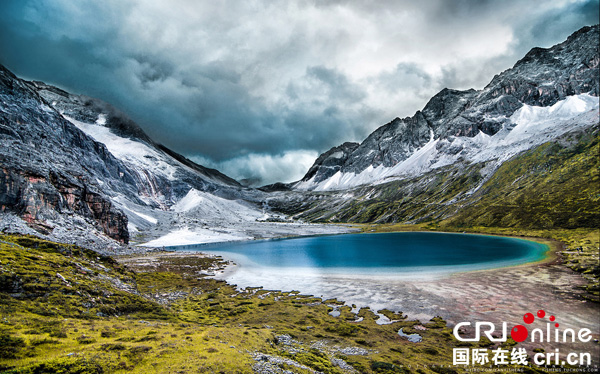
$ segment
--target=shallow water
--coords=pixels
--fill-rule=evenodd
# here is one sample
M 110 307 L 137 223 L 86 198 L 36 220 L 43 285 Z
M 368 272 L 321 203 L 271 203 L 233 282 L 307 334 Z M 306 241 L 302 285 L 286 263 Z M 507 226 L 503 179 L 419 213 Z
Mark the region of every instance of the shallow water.
M 407 308 L 407 297 L 400 292 L 397 286 L 405 286 L 407 281 L 428 281 L 443 278 L 458 272 L 497 268 L 540 260 L 548 249 L 545 245 L 521 239 L 480 235 L 419 232 L 401 232 L 403 233 L 360 234 L 308 237 L 279 240 L 269 240 L 196 246 L 197 250 L 221 256 L 226 259 L 233 260 L 237 265 L 216 277 L 243 288 L 261 286 L 266 289 L 289 291 L 294 290 L 324 298 L 337 298 L 351 304 L 370 307 L 375 310 L 385 308 L 407 311 L 411 309 L 415 318 L 437 315 L 434 311 L 444 302 L 430 297 L 423 299 L 417 295 L 410 295 L 410 304 L 419 306 L 418 312 L 413 308 Z
M 221 256 L 234 261 L 236 265 L 216 277 L 242 288 L 261 286 L 266 289 L 288 291 L 294 290 L 326 299 L 335 298 L 345 301 L 349 305 L 367 306 L 374 310 L 386 308 L 410 313 L 413 318 L 430 318 L 443 313 L 444 297 L 411 291 L 411 283 L 443 280 L 453 273 L 476 270 L 497 268 L 541 260 L 548 247 L 535 242 L 513 238 L 463 234 L 404 232 L 405 233 L 355 234 L 299 238 L 196 246 L 197 250 Z

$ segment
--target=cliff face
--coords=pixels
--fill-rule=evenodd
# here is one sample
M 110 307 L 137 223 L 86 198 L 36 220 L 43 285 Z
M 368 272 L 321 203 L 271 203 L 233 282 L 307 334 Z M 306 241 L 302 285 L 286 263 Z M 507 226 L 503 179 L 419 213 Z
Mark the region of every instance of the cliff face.
M 101 179 L 118 183 L 126 190 L 134 191 L 129 183 L 133 177 L 107 150 L 105 146 L 92 140 L 60 115 L 23 81 L 4 68 L 0 66 L 0 211 L 14 213 L 21 217 L 34 229 L 45 234 L 52 231 L 53 227 L 49 220 L 59 214 L 77 214 L 88 220 L 90 224 L 124 245 L 129 239 L 127 216 L 117 209 L 99 187 Z
M 534 48 L 511 68 L 495 76 L 483 90 L 461 90 L 443 89 L 429 101 L 423 109 L 411 117 L 395 119 L 377 129 L 346 157 L 338 159 L 336 164 L 316 171 L 323 154 L 295 188 L 303 190 L 339 188 L 346 188 L 335 182 L 343 180 L 346 187 L 375 182 L 381 173 L 373 177 L 357 176 L 364 172 L 381 167 L 391 168 L 406 160 L 431 141 L 439 140 L 438 147 L 452 143 L 455 138 L 473 138 L 482 133 L 487 136 L 493 136 L 503 129 L 515 127 L 510 118 L 514 113 L 525 105 L 544 107 L 549 107 L 570 96 L 586 93 L 598 97 L 600 90 L 599 53 L 598 49 L 599 29 L 597 25 L 592 27 L 585 27 L 571 35 L 566 41 L 547 49 Z M 452 153 L 453 149 L 440 149 L 441 152 Z M 334 169 L 340 171 L 337 175 L 328 173 Z M 358 181 L 351 181 L 356 174 Z
M 90 191 L 85 184 L 80 181 L 62 176 L 51 170 L 45 175 L 36 175 L 29 171 L 4 168 L 0 172 L 0 208 L 2 212 L 10 211 L 16 213 L 34 229 L 44 234 L 48 234 L 54 229 L 53 225 L 46 223 L 57 214 L 76 214 L 91 219 L 108 236 L 124 244 L 129 242 L 129 233 L 127 229 L 127 216 L 121 211 L 115 208 L 111 202 L 99 192 Z

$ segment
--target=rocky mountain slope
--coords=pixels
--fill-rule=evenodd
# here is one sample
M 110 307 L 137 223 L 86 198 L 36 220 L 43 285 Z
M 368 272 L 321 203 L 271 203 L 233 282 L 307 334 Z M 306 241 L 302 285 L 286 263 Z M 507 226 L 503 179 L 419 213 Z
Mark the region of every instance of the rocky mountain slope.
M 510 227 L 536 229 L 565 228 L 597 228 L 600 224 L 600 161 L 598 157 L 598 139 L 600 135 L 596 114 L 596 125 L 574 129 L 560 137 L 518 155 L 505 162 L 490 175 L 489 169 L 497 166 L 491 162 L 483 162 L 472 164 L 456 164 L 429 171 L 422 175 L 379 184 L 361 186 L 341 191 L 281 192 L 272 194 L 269 203 L 272 207 L 303 220 L 328 222 L 389 223 L 416 223 L 427 222 L 454 227 Z
M 585 27 L 571 35 L 565 42 L 547 49 L 534 48 L 511 68 L 496 76 L 484 89 L 463 91 L 444 89 L 430 100 L 424 108 L 413 116 L 402 119 L 397 118 L 373 132 L 357 147 L 346 149 L 346 154 L 339 158 L 327 157 L 337 152 L 337 147 L 320 156 L 302 180 L 293 186 L 299 190 L 336 190 L 403 177 L 413 177 L 427 171 L 465 160 L 474 163 L 496 159 L 503 161 L 526 149 L 561 135 L 561 131 L 545 134 L 542 140 L 529 130 L 517 135 L 514 127 L 536 115 L 539 107 L 550 107 L 573 95 L 586 94 L 592 97 L 581 97 L 587 104 L 570 102 L 561 114 L 563 119 L 571 115 L 565 111 L 593 110 L 599 93 L 599 56 L 598 51 L 599 25 L 592 27 Z M 493 152 L 489 152 L 488 144 L 496 146 Z M 589 104 L 589 108 L 572 107 Z M 503 142 L 503 149 L 497 146 Z
M 263 221 L 286 219 L 278 214 L 271 214 L 263 204 L 265 192 L 242 187 L 239 183 L 216 170 L 203 167 L 152 141 L 136 124 L 110 105 L 94 98 L 72 94 L 41 82 L 30 82 L 20 79 L 0 65 L 0 230 L 32 234 L 55 240 L 80 244 L 102 250 L 118 247 L 132 241 L 137 244 L 150 241 L 151 245 L 186 244 L 287 235 L 292 231 L 319 233 L 323 228 L 275 225 Z
M 37 91 L 4 68 L 0 66 L 0 166 L 0 204 L 2 212 L 15 214 L 40 233 L 47 234 L 55 230 L 64 230 L 67 224 L 90 231 L 90 235 L 99 236 L 104 234 L 124 244 L 129 240 L 127 216 L 115 206 L 101 189 L 100 182 L 112 186 L 116 190 L 132 195 L 136 192 L 133 177 L 128 169 L 110 154 L 104 146 L 94 141 L 76 128 L 43 100 Z

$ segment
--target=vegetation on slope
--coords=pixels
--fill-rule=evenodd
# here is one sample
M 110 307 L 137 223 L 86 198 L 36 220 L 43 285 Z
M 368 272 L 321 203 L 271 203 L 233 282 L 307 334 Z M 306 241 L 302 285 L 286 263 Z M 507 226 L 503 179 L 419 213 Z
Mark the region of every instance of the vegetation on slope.
M 571 133 L 556 141 L 547 143 L 517 156 L 503 164 L 486 180 L 481 172 L 488 164 L 468 164 L 432 171 L 420 177 L 395 181 L 375 186 L 366 186 L 343 192 L 313 192 L 286 207 L 270 201 L 271 205 L 297 217 L 312 221 L 324 222 L 395 223 L 445 222 L 445 226 L 466 227 L 472 226 L 509 227 L 536 229 L 565 228 L 595 228 L 600 226 L 599 130 L 597 126 L 585 132 Z
M 592 300 L 600 301 L 600 265 L 599 261 L 600 245 L 600 160 L 599 131 L 597 126 L 592 132 L 568 136 L 560 141 L 545 144 L 503 164 L 495 174 L 478 190 L 476 202 L 462 209 L 454 215 L 440 222 L 439 227 L 445 230 L 461 230 L 531 236 L 555 239 L 565 244 L 562 253 L 565 263 L 573 269 L 584 274 L 589 281 L 587 289 Z
M 593 300 L 600 300 L 600 271 L 598 255 L 600 248 L 600 153 L 599 139 L 600 128 L 596 126 L 584 131 L 572 132 L 555 141 L 547 143 L 519 155 L 501 165 L 490 178 L 485 179 L 481 172 L 488 165 L 476 164 L 463 167 L 453 166 L 437 171 L 432 171 L 418 178 L 395 181 L 380 185 L 362 187 L 341 193 L 335 192 L 314 192 L 286 208 L 288 213 L 310 221 L 383 224 L 398 223 L 418 224 L 408 230 L 421 229 L 479 232 L 548 238 L 560 241 L 566 245 L 563 252 L 565 264 L 589 278 L 588 292 Z M 406 230 L 407 226 L 401 225 L 395 229 Z
M 448 226 L 479 226 L 512 227 L 545 229 L 556 228 L 600 228 L 600 148 L 598 142 L 598 127 L 593 132 L 571 135 L 558 142 L 547 143 L 504 163 L 484 185 L 479 189 L 474 197 L 475 202 L 465 207 L 444 222 Z

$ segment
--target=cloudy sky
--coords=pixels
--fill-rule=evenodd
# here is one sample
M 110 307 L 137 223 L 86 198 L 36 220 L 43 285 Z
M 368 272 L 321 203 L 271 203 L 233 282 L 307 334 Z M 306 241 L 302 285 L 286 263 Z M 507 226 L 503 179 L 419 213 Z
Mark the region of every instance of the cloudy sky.
M 252 178 L 258 183 L 299 180 L 319 154 L 345 141 L 361 141 L 374 129 L 396 117 L 411 116 L 442 88 L 482 88 L 499 72 L 510 67 L 533 46 L 550 47 L 583 26 L 598 23 L 600 0 L 525 0 L 485 1 L 477 0 L 379 1 L 339 0 L 307 1 L 91 0 L 1 0 L 0 5 L 0 62 L 22 77 L 50 82 L 71 92 L 101 98 L 127 113 L 155 140 L 207 166 L 216 167 L 234 178 Z

